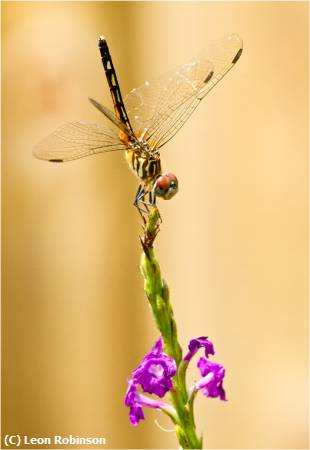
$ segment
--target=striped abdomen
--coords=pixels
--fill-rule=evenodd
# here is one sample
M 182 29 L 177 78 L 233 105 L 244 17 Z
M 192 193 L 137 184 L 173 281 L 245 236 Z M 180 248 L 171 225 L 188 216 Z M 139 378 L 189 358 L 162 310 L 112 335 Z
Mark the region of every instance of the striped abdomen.
M 127 126 L 129 130 L 133 132 L 123 101 L 119 85 L 108 46 L 106 41 L 103 37 L 99 37 L 99 48 L 103 65 L 110 90 L 116 116 L 120 119 L 123 124 Z
M 153 182 L 157 177 L 161 175 L 161 165 L 160 158 L 155 156 L 150 156 L 144 155 L 134 150 L 126 150 L 126 159 L 130 167 L 137 176 L 146 184 Z

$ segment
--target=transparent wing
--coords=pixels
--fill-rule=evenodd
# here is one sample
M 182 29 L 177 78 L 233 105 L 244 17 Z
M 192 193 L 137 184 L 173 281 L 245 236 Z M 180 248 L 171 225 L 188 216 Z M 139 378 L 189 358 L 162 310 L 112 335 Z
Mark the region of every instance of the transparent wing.
M 34 156 L 40 159 L 56 162 L 64 162 L 103 152 L 122 150 L 126 149 L 125 145 L 120 140 L 117 133 L 103 125 L 80 122 L 70 122 L 61 126 L 48 136 L 36 145 L 33 152 Z
M 131 124 L 136 135 L 146 141 L 153 150 L 161 147 L 175 135 L 188 119 L 199 103 L 205 96 L 237 62 L 242 52 L 242 39 L 234 33 L 221 39 L 211 46 L 197 58 L 186 64 L 152 81 L 146 82 L 140 87 L 130 92 L 125 99 L 125 104 Z
M 102 104 L 91 98 L 89 98 L 90 103 L 91 103 L 107 118 L 127 135 L 131 137 L 133 140 L 136 136 L 131 135 L 131 130 L 127 128 L 127 127 L 115 114 Z
M 204 85 L 205 79 L 212 75 L 213 67 L 210 61 L 205 60 L 193 61 L 177 68 L 165 74 L 154 80 L 147 81 L 141 86 L 131 91 L 126 97 L 124 103 L 133 129 L 137 137 L 143 137 L 143 140 L 150 141 L 154 144 L 167 120 L 171 118 L 187 101 L 197 95 Z

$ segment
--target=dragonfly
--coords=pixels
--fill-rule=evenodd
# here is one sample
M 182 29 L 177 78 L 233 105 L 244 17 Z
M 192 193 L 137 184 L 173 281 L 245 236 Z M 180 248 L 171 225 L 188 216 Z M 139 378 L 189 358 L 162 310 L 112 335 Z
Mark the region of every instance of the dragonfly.
M 108 124 L 96 124 L 79 121 L 69 122 L 61 126 L 35 146 L 33 154 L 40 159 L 56 163 L 61 163 L 96 154 L 114 151 L 124 151 L 129 166 L 139 179 L 140 183 L 134 200 L 135 204 L 145 222 L 144 214 L 149 213 L 149 207 L 155 206 L 157 197 L 167 200 L 172 198 L 178 191 L 178 179 L 172 172 L 163 173 L 161 162 L 161 149 L 184 125 L 201 101 L 236 63 L 240 57 L 243 49 L 242 38 L 236 34 L 230 34 L 210 45 L 208 49 L 199 56 L 184 64 L 150 81 L 146 81 L 139 87 L 132 90 L 123 100 L 120 87 L 114 67 L 107 41 L 104 37 L 100 36 L 98 44 L 101 58 L 113 102 L 114 112 L 92 98 L 88 99 L 108 120 Z

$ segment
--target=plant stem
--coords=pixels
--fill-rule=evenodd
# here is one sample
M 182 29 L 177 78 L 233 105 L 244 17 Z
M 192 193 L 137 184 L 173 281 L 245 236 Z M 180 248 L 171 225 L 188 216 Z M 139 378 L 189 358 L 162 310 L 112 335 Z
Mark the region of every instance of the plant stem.
M 144 289 L 148 298 L 157 326 L 163 339 L 165 352 L 175 360 L 178 370 L 182 361 L 182 350 L 177 338 L 177 329 L 172 307 L 170 302 L 168 286 L 162 278 L 159 264 L 155 257 L 153 246 L 154 241 L 159 230 L 160 215 L 156 207 L 150 213 L 149 217 L 144 230 L 144 234 L 141 240 L 143 251 L 141 259 L 141 271 L 144 278 Z M 189 400 L 185 382 L 185 372 L 177 370 L 174 380 L 174 387 L 170 394 L 171 402 L 177 413 L 177 417 L 176 432 L 181 448 L 186 449 L 202 449 L 202 436 L 200 439 L 196 433 L 193 412 L 193 404 Z

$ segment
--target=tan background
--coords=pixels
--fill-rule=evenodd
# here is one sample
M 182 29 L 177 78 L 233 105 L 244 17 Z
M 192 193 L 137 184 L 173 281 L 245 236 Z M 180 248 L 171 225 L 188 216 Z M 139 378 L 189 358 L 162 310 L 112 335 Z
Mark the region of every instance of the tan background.
M 244 54 L 234 69 L 200 106 L 186 126 L 162 152 L 165 167 L 176 172 L 181 183 L 178 197 L 160 205 L 164 222 L 157 243 L 157 253 L 170 288 L 183 347 L 191 337 L 207 334 L 216 345 L 215 359 L 226 366 L 227 403 L 198 396 L 196 406 L 197 428 L 203 431 L 208 448 L 307 448 L 307 197 L 307 4 L 302 2 L 238 3 L 166 3 L 2 2 L 3 96 L 3 353 L 3 432 L 43 436 L 59 434 L 106 436 L 108 448 L 177 448 L 174 433 L 164 433 L 153 423 L 156 418 L 166 429 L 172 426 L 162 414 L 146 410 L 147 419 L 136 428 L 130 427 L 123 401 L 126 379 L 158 336 L 143 293 L 139 269 L 139 218 L 131 204 L 138 181 L 127 169 L 123 154 L 112 153 L 57 166 L 36 160 L 31 155 L 33 144 L 67 120 L 101 121 L 103 117 L 86 101 L 89 95 L 112 107 L 97 47 L 98 34 L 107 36 L 123 92 L 195 56 L 211 41 L 232 31 L 244 36 Z

